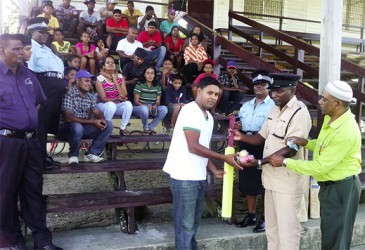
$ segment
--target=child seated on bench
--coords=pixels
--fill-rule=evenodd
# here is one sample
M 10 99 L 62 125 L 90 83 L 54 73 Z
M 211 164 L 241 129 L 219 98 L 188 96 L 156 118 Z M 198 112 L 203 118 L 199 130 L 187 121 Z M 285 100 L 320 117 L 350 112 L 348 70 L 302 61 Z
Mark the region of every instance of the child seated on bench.
M 96 48 L 94 44 L 90 42 L 90 36 L 88 32 L 84 31 L 82 33 L 80 38 L 81 42 L 77 43 L 76 46 L 76 50 L 77 54 L 81 59 L 81 63 L 80 68 L 81 70 L 85 70 L 87 66 L 89 63 L 90 73 L 94 75 L 96 71 L 95 70 L 96 65 L 95 58 L 95 50 Z
M 137 84 L 134 89 L 134 105 L 132 114 L 141 118 L 143 125 L 143 134 L 148 135 L 154 135 L 157 133 L 153 130 L 158 124 L 166 115 L 168 111 L 166 106 L 160 105 L 161 101 L 161 97 L 162 91 L 161 86 L 157 83 L 156 76 L 156 72 L 154 66 L 148 66 L 143 74 L 144 77 L 142 81 Z M 154 118 L 151 123 L 147 122 L 150 115 Z
M 218 80 L 218 79 L 217 75 L 213 73 L 213 68 L 215 64 L 215 62 L 211 59 L 206 59 L 203 63 L 203 69 L 204 73 L 199 74 L 192 86 L 192 92 L 194 101 L 197 95 L 197 89 L 200 82 L 204 77 L 210 76 Z M 218 99 L 216 103 L 211 110 L 210 109 L 211 114 L 216 115 L 218 114 L 215 110 L 220 101 L 221 97 L 223 93 L 223 90 L 220 88 Z
M 186 90 L 185 86 L 182 86 L 182 79 L 181 75 L 177 74 L 174 74 L 171 79 L 172 83 L 167 86 L 165 93 L 165 102 L 167 106 L 168 110 L 167 118 L 171 118 L 170 126 L 171 127 L 167 129 L 167 133 L 172 135 L 178 115 L 180 111 L 182 106 L 186 103 Z

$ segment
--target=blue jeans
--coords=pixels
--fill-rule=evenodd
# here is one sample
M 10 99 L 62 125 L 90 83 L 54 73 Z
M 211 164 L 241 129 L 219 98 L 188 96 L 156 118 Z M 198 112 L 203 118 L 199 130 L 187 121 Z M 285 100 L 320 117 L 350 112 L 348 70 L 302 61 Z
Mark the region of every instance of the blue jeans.
M 132 114 L 141 118 L 143 125 L 143 130 L 154 130 L 154 129 L 158 124 L 161 120 L 163 120 L 168 112 L 168 110 L 166 106 L 158 106 L 158 110 L 157 114 L 153 119 L 151 123 L 148 123 L 148 119 L 150 114 L 149 106 L 143 105 L 141 106 L 135 106 L 134 105 Z
M 107 126 L 105 129 L 101 130 L 92 125 L 83 125 L 79 123 L 68 123 L 66 122 L 60 127 L 58 135 L 60 139 L 67 139 L 69 144 L 70 148 L 68 155 L 69 158 L 74 156 L 78 157 L 79 153 L 81 139 L 93 139 L 93 141 L 89 148 L 89 153 L 95 155 L 100 155 L 102 152 L 111 134 L 113 129 L 113 125 L 110 121 L 106 120 Z
M 166 53 L 166 47 L 162 46 L 152 51 L 146 51 L 147 53 L 147 57 L 146 55 L 145 61 L 152 63 L 153 62 L 157 60 L 156 65 L 156 70 L 160 70 L 161 67 L 163 63 Z
M 170 177 L 169 180 L 170 186 L 173 196 L 173 210 L 175 234 L 175 248 L 178 250 L 190 250 L 197 249 L 197 245 L 195 237 L 198 228 L 201 220 L 202 215 L 205 196 L 206 184 L 207 186 L 206 180 L 198 181 L 183 181 L 174 179 Z
M 125 130 L 128 123 L 130 119 L 132 113 L 133 107 L 130 101 L 121 102 L 119 103 L 115 103 L 110 101 L 108 102 L 102 103 L 98 103 L 97 106 L 103 113 L 106 120 L 111 121 L 114 115 L 122 118 L 122 123 L 121 121 L 120 129 Z

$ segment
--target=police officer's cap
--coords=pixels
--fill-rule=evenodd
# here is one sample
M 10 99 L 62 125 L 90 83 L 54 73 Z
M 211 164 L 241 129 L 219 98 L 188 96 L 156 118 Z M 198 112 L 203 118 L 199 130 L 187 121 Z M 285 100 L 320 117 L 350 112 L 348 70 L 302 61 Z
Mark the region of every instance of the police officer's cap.
M 260 83 L 265 83 L 269 84 L 273 82 L 273 81 L 272 77 L 269 76 L 269 72 L 265 70 L 256 70 L 258 71 L 254 71 L 251 76 L 252 76 L 252 82 L 254 85 Z
M 48 26 L 49 20 L 47 18 L 41 17 L 35 17 L 37 18 L 30 19 L 28 22 L 27 30 L 48 30 Z
M 276 89 L 295 86 L 297 85 L 297 82 L 300 78 L 300 76 L 294 74 L 280 73 L 273 73 L 269 75 L 273 78 L 273 79 L 272 83 L 269 84 L 268 89 Z

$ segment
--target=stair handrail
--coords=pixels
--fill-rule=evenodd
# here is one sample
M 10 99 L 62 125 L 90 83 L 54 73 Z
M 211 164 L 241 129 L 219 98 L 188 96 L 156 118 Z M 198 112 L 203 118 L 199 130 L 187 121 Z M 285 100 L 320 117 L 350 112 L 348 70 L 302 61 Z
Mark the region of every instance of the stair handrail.
M 288 20 L 305 22 L 316 23 L 320 24 L 321 22 L 317 20 L 313 20 L 297 18 L 281 16 L 271 15 L 263 14 L 259 14 L 250 12 L 240 11 L 233 11 L 236 13 L 245 15 L 250 16 L 257 16 L 261 17 L 274 18 L 279 19 L 279 29 L 277 30 L 282 30 L 283 22 L 283 20 Z M 364 39 L 364 34 L 365 26 L 350 25 L 346 24 L 342 24 L 342 27 L 345 28 L 351 28 L 360 29 L 360 39 Z
M 265 61 L 259 57 L 254 55 L 246 50 L 235 43 L 218 34 L 217 32 L 188 15 L 185 15 L 183 19 L 192 25 L 199 25 L 204 33 L 208 38 L 212 40 L 212 46 L 221 46 L 228 50 L 236 56 L 245 61 L 256 68 L 268 70 L 270 72 L 282 72 L 271 64 Z M 297 87 L 299 96 L 310 103 L 316 107 L 318 107 L 318 97 L 317 90 L 309 87 L 304 84 L 300 82 Z M 216 56 L 214 47 L 212 49 L 212 57 L 217 58 L 221 65 L 223 66 L 227 65 L 225 59 L 221 56 Z M 253 86 L 250 78 L 240 72 L 240 76 L 244 81 L 244 83 L 252 89 Z
M 303 50 L 312 55 L 318 56 L 319 58 L 320 49 L 316 47 L 306 43 L 281 31 L 276 30 L 246 17 L 240 15 L 233 11 L 229 11 L 229 18 L 231 18 L 244 23 L 247 25 L 272 36 L 277 39 L 279 39 L 295 47 L 296 50 Z M 357 75 L 360 79 L 365 77 L 365 68 L 359 66 L 345 59 L 341 59 L 341 68 L 346 71 Z M 354 96 L 359 102 L 365 103 L 365 94 L 357 89 L 353 88 Z M 299 62 L 294 66 L 301 69 L 318 78 L 318 75 L 313 75 L 310 70 L 309 72 L 307 67 L 303 67 L 302 63 L 296 58 L 293 59 Z M 274 54 L 278 54 L 276 49 L 269 45 L 265 45 L 265 49 Z M 259 46 L 264 44 L 257 39 L 252 37 L 249 39 Z M 233 25 L 229 25 L 229 30 L 238 30 Z M 286 56 L 280 58 L 289 62 Z M 248 38 L 246 34 L 244 38 Z

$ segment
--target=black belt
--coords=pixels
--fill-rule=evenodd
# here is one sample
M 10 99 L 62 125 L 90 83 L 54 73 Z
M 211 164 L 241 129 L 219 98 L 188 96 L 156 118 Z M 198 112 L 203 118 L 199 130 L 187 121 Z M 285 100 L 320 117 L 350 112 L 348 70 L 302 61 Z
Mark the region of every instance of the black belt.
M 243 134 L 250 135 L 256 134 L 259 132 L 257 131 L 243 131 L 242 130 Z
M 341 180 L 333 181 L 327 181 L 319 182 L 319 181 L 317 182 L 319 186 L 324 187 L 322 186 L 327 186 L 338 183 L 349 180 L 354 179 L 355 179 L 357 175 L 351 175 L 353 176 L 349 176 Z
M 61 79 L 65 78 L 64 77 L 63 73 L 61 73 L 53 71 L 48 71 L 50 72 L 40 72 L 35 74 L 40 75 L 48 77 L 55 77 Z
M 29 131 L 17 131 L 5 129 L 1 129 L 0 131 L 0 135 L 22 139 L 33 139 L 37 137 L 37 130 Z

